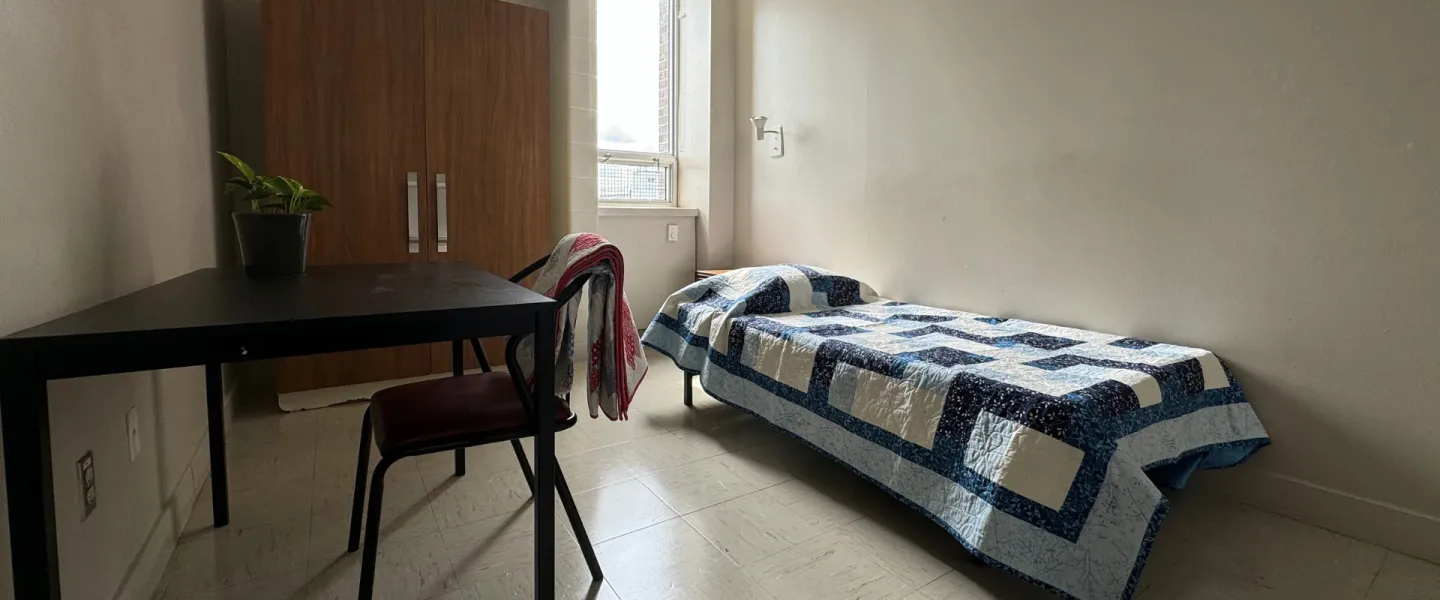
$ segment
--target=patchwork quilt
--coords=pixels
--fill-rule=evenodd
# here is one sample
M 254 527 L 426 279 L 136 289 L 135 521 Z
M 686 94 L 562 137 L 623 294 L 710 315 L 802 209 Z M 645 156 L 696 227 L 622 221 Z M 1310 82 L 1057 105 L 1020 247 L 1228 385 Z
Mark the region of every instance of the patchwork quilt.
M 763 418 L 831 456 L 937 522 L 979 558 L 1071 599 L 1127 599 L 1133 594 L 1167 504 L 1157 485 L 1180 488 L 1194 469 L 1234 466 L 1268 443 L 1268 436 L 1225 364 L 1209 351 L 1152 341 L 884 300 L 864 283 L 810 266 L 782 265 L 738 270 L 694 283 L 669 297 L 644 334 L 641 342 L 672 358 L 681 369 L 696 375 L 709 395 Z

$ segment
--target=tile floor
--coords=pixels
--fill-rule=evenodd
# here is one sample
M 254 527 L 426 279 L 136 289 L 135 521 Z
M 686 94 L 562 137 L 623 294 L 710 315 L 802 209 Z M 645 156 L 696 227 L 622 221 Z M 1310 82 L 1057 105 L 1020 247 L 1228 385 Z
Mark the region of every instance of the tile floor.
M 681 405 L 682 378 L 667 359 L 651 356 L 651 370 L 627 422 L 589 421 L 557 437 L 559 453 L 607 578 L 592 584 L 562 512 L 558 529 L 558 597 L 612 600 L 764 600 L 1049 598 L 1049 594 L 997 571 L 973 566 L 960 546 L 931 523 L 794 440 L 697 392 L 693 410 Z M 273 408 L 241 406 L 230 433 L 233 525 L 220 531 L 211 528 L 208 492 L 201 496 L 155 598 L 169 600 L 349 599 L 357 592 L 358 556 L 344 553 L 361 405 L 279 415 Z M 1440 566 L 1250 507 L 1209 497 L 1178 494 L 1139 592 L 1140 599 L 1301 599 L 1440 600 Z M 468 600 L 531 597 L 532 526 L 528 489 L 507 444 L 470 449 L 468 476 L 453 478 L 450 454 L 401 461 L 391 470 L 387 482 L 376 597 L 388 600 Z

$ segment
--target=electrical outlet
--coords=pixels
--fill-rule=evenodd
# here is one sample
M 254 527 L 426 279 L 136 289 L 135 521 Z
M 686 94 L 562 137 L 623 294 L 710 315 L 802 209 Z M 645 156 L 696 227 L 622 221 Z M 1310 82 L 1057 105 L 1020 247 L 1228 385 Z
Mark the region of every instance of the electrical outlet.
M 96 478 L 93 452 L 87 451 L 76 463 L 78 482 L 80 486 L 82 510 L 81 520 L 84 521 L 96 509 L 98 502 L 96 487 Z
M 138 411 L 133 405 L 126 414 L 126 424 L 129 449 L 129 460 L 133 463 L 139 455 L 141 450 L 140 431 L 140 426 L 138 418 Z
M 679 228 L 678 224 L 667 224 L 667 242 L 679 242 Z

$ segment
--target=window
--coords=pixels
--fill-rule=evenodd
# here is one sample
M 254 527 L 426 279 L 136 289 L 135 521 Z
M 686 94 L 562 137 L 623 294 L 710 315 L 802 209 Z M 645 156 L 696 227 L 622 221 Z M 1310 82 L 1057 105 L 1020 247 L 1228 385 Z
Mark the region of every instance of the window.
M 675 0 L 597 0 L 597 129 L 599 202 L 675 204 L 674 105 L 674 60 Z

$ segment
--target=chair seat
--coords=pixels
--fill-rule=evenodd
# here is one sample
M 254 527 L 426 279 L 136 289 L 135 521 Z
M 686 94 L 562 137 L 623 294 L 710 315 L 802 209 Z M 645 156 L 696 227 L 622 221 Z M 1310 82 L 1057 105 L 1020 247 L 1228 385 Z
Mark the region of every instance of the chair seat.
M 489 372 L 423 381 L 384 389 L 372 395 L 370 407 L 376 444 L 382 456 L 397 457 L 463 445 L 475 445 L 531 436 L 534 432 L 510 375 L 505 372 Z M 576 424 L 576 416 L 564 400 L 557 397 L 554 414 L 557 432 Z

